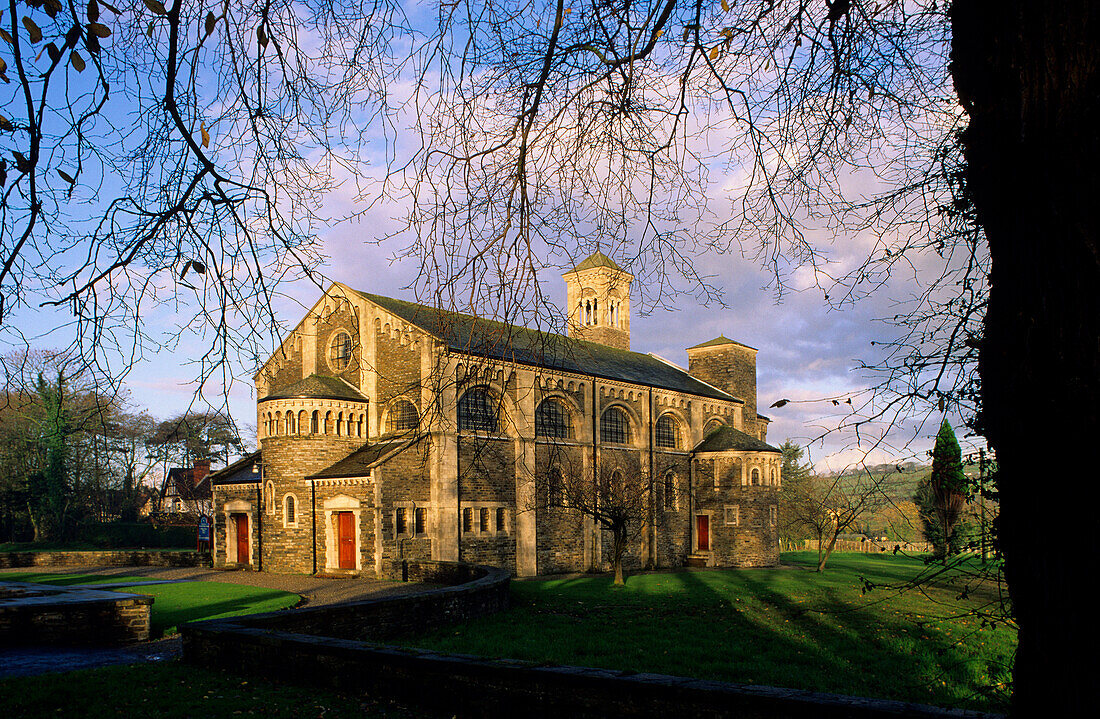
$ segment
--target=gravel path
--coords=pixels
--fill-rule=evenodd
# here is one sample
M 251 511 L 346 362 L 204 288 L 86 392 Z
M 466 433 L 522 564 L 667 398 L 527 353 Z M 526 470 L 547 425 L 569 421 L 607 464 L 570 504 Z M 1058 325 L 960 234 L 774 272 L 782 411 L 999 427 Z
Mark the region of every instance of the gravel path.
M 322 606 L 373 598 L 411 593 L 432 585 L 359 578 L 353 579 L 318 578 L 304 575 L 282 575 L 244 571 L 226 571 L 198 568 L 132 567 L 29 567 L 1 570 L 5 573 L 93 574 L 107 577 L 114 576 L 137 577 L 150 581 L 203 581 L 232 583 L 287 591 L 301 595 L 306 606 Z M 182 639 L 177 636 L 134 645 L 113 648 L 25 647 L 0 649 L 0 679 L 113 665 L 172 660 L 179 658 L 182 652 Z

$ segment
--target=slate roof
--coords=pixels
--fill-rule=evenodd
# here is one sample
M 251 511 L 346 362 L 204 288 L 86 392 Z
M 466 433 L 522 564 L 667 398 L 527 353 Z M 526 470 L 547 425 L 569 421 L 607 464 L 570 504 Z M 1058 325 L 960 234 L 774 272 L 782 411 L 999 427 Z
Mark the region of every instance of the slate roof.
M 284 388 L 275 391 L 258 401 L 263 401 L 279 399 L 302 398 L 345 400 L 366 402 L 367 398 L 354 387 L 342 379 L 316 373 Z
M 752 347 L 728 338 L 721 334 L 719 337 L 713 339 L 688 348 L 688 350 L 730 344 L 739 346 L 758 351 L 757 348 Z
M 402 450 L 414 441 L 400 437 L 387 440 L 381 440 L 373 444 L 367 444 L 329 467 L 315 474 L 306 477 L 306 479 L 329 479 L 359 477 L 364 477 L 368 475 L 371 468 L 390 455 Z
M 208 480 L 215 485 L 223 485 L 255 483 L 260 481 L 260 474 L 252 472 L 253 466 L 261 462 L 261 451 L 258 450 L 247 455 L 230 465 L 209 475 Z
M 599 267 L 608 267 L 624 273 L 624 271 L 620 266 L 600 251 L 598 250 L 584 260 L 573 269 L 564 274 L 569 274 Z
M 445 342 L 451 350 L 483 357 L 633 383 L 727 401 L 741 401 L 735 397 L 691 376 L 685 371 L 653 356 L 619 349 L 600 344 L 457 313 L 359 291 L 361 296 Z
M 732 450 L 745 451 L 757 451 L 781 453 L 780 450 L 748 434 L 728 426 L 723 426 L 707 435 L 700 444 L 695 447 L 694 452 L 708 452 Z

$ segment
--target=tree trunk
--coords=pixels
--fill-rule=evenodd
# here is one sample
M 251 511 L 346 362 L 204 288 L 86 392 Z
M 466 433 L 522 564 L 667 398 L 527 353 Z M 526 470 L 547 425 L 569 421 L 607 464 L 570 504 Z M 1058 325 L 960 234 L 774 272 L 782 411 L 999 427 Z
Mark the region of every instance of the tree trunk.
M 626 546 L 626 540 L 625 531 L 616 529 L 613 534 L 614 538 L 613 553 L 614 585 L 624 585 L 625 581 L 623 573 L 622 559 Z
M 1082 559 L 1069 548 L 1090 546 L 1094 517 L 1093 504 L 1075 496 L 1065 469 L 1066 450 L 1093 446 L 1099 432 L 1100 308 L 1100 253 L 1097 205 L 1100 200 L 1100 8 L 1094 0 L 976 2 L 957 0 L 952 10 L 953 33 L 952 72 L 958 94 L 971 119 L 964 140 L 968 184 L 992 257 L 991 289 L 980 353 L 982 404 L 979 427 L 996 450 L 1001 507 L 999 537 L 1020 638 L 1014 669 L 1014 716 L 1084 716 L 1094 694 L 1091 665 L 1074 658 L 1079 648 L 1091 646 L 1095 625 L 1085 617 L 1087 596 L 1081 593 Z
M 823 554 L 821 548 L 821 542 L 819 539 L 819 558 L 817 572 L 823 572 L 826 564 L 834 549 L 838 538 L 839 532 L 836 532 L 830 539 Z

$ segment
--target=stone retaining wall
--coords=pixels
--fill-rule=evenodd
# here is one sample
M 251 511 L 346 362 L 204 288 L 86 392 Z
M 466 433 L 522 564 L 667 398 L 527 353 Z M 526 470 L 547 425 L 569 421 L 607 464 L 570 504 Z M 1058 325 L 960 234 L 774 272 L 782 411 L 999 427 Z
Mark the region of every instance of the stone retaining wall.
M 739 685 L 669 676 L 488 659 L 299 634 L 247 626 L 235 620 L 217 620 L 183 627 L 185 659 L 193 664 L 261 677 L 389 699 L 460 717 L 498 718 L 503 716 L 592 718 L 621 717 L 664 719 L 670 717 L 760 719 L 992 719 L 992 715 L 899 702 L 768 687 Z
M 0 553 L 0 568 L 30 567 L 37 566 L 70 566 L 79 567 L 102 566 L 158 566 L 181 567 L 211 566 L 210 556 L 193 551 L 102 550 L 98 551 L 15 552 Z
M 412 635 L 441 626 L 496 613 L 509 607 L 509 573 L 502 569 L 455 563 L 423 560 L 391 563 L 384 570 L 386 578 L 437 584 L 452 585 L 395 597 L 387 597 L 325 607 L 304 608 L 290 612 L 284 611 L 248 616 L 247 625 L 251 627 L 342 639 L 373 640 Z
M 149 640 L 150 635 L 150 613 L 153 597 L 144 595 L 3 581 L 0 585 L 0 645 L 87 645 L 122 644 Z

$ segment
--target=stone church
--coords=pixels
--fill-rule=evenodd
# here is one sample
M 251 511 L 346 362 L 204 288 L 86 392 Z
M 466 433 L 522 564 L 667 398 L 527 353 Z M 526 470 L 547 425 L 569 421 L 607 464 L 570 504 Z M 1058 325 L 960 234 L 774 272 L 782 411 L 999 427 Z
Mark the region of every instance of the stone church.
M 722 336 L 688 348 L 688 370 L 655 355 L 630 352 L 630 288 L 633 277 L 599 251 L 565 274 L 569 312 L 568 336 L 533 330 L 332 285 L 256 375 L 259 450 L 213 475 L 215 566 L 243 566 L 270 572 L 383 575 L 403 559 L 451 560 L 498 566 L 521 576 L 607 569 L 612 536 L 595 521 L 554 495 L 563 479 L 607 476 L 644 485 L 644 505 L 623 560 L 626 568 L 694 566 L 768 567 L 778 564 L 777 515 L 781 454 L 765 441 L 769 419 L 757 413 L 756 350 Z

